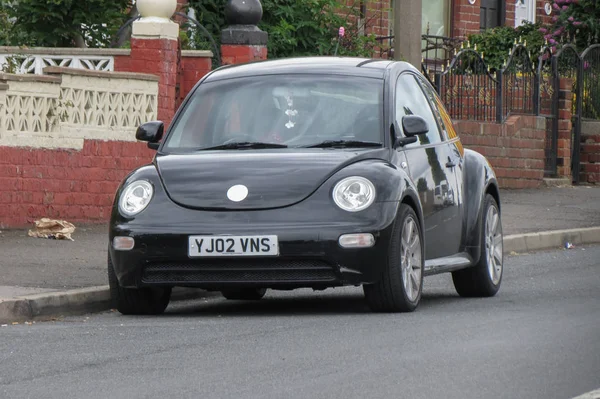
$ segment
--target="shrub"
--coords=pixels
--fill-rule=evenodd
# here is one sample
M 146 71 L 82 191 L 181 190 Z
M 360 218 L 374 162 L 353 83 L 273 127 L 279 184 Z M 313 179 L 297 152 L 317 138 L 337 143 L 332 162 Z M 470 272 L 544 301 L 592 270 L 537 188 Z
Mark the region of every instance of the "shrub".
M 596 0 L 554 0 L 552 5 L 555 13 L 552 19 L 554 25 L 547 29 L 542 29 L 545 38 L 550 44 L 556 48 L 568 43 L 574 43 L 578 48 L 581 51 L 591 44 L 598 43 L 600 36 L 600 3 Z
M 360 35 L 358 26 L 352 22 L 358 19 L 359 8 L 337 0 L 309 0 L 305 1 L 289 0 L 262 0 L 263 14 L 259 27 L 269 34 L 268 49 L 268 58 L 275 58 L 312 55 L 333 55 L 336 47 L 339 27 L 345 26 L 345 35 L 340 41 L 337 55 L 358 56 L 371 56 L 377 44 L 374 35 Z M 190 6 L 194 8 L 198 19 L 219 44 L 221 30 L 225 27 L 224 10 L 225 0 L 190 0 Z M 210 42 L 196 29 L 192 39 L 188 33 L 190 48 L 210 48 Z M 366 21 L 364 25 L 368 25 L 371 21 Z
M 468 38 L 471 47 L 477 46 L 477 50 L 480 54 L 483 53 L 486 64 L 493 70 L 500 69 L 508 58 L 511 51 L 516 43 L 521 42 L 530 50 L 532 61 L 536 65 L 540 50 L 544 44 L 544 39 L 543 34 L 540 30 L 541 26 L 540 24 L 525 23 L 517 28 L 504 26 L 486 30 L 482 33 L 469 35 Z

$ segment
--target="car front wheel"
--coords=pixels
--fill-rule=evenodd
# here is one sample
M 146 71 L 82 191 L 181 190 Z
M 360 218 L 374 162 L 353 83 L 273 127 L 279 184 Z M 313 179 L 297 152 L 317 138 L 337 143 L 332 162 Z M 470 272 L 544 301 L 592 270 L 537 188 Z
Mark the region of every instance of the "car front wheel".
M 502 227 L 499 209 L 496 201 L 491 195 L 487 194 L 485 198 L 484 206 L 482 216 L 482 250 L 479 262 L 473 267 L 453 272 L 452 275 L 454 285 L 457 292 L 460 296 L 467 297 L 490 297 L 495 295 L 498 291 L 501 283 L 503 272 L 503 240 Z
M 121 313 L 125 315 L 155 315 L 163 313 L 169 303 L 172 289 L 170 288 L 142 288 L 138 289 L 132 288 L 124 288 L 120 286 L 109 254 L 108 257 L 108 275 L 110 294 L 112 307 L 117 309 Z
M 366 300 L 371 310 L 379 312 L 410 312 L 416 309 L 421 298 L 423 283 L 424 248 L 422 244 L 422 234 L 416 213 L 409 205 L 402 204 L 399 211 L 398 218 L 394 227 L 388 253 L 388 258 L 379 281 L 373 284 L 365 284 L 363 288 Z

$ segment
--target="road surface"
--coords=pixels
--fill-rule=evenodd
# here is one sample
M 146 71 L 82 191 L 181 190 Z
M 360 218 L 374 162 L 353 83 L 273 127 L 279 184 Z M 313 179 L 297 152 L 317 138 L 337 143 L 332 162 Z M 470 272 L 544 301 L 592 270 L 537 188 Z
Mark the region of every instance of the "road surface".
M 160 317 L 126 317 L 112 312 L 67 318 L 60 321 L 0 327 L 0 398 L 136 398 L 140 397 L 281 398 L 545 398 L 570 398 L 600 387 L 600 246 L 507 257 L 503 284 L 496 298 L 466 299 L 457 297 L 448 274 L 426 279 L 423 301 L 416 312 L 409 314 L 373 314 L 368 311 L 359 288 L 338 289 L 317 293 L 308 290 L 268 293 L 263 301 L 248 303 L 215 299 L 175 303 Z

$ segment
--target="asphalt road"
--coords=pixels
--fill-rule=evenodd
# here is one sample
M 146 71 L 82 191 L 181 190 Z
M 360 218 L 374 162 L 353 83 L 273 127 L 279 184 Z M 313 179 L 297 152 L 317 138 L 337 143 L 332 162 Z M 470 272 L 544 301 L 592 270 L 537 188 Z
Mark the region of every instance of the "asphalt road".
M 125 317 L 112 312 L 0 328 L 0 398 L 136 398 L 140 397 L 281 398 L 570 398 L 600 387 L 600 246 L 511 257 L 507 259 L 503 285 L 497 297 L 485 299 L 464 299 L 457 297 L 448 275 L 427 278 L 423 301 L 416 312 L 409 314 L 371 314 L 363 303 L 361 289 L 270 293 L 262 302 L 246 303 L 216 299 L 176 304 L 163 317 Z

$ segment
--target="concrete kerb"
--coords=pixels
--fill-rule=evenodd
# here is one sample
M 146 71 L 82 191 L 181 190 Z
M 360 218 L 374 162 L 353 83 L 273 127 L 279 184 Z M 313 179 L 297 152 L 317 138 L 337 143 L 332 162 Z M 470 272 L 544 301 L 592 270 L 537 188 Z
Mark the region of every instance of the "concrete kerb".
M 554 248 L 564 247 L 566 243 L 570 243 L 574 245 L 579 245 L 595 243 L 600 243 L 600 227 L 592 227 L 590 228 L 584 228 L 565 230 L 560 230 L 532 233 L 505 236 L 503 241 L 504 245 L 504 252 L 507 254 L 514 253 L 522 253 Z
M 110 295 L 108 286 L 98 286 L 51 293 L 39 294 L 4 300 L 0 300 L 0 324 L 4 324 L 32 320 L 46 320 L 62 316 L 83 314 L 98 311 L 105 311 L 110 309 Z M 210 292 L 198 289 L 176 287 L 173 291 L 172 300 L 198 299 L 220 295 L 218 292 Z
M 33 320 L 43 320 L 68 315 L 82 314 L 97 311 L 110 310 L 110 299 L 108 286 L 99 286 L 44 294 L 40 294 L 4 300 L 0 300 L 0 324 Z M 504 254 L 529 252 L 547 249 L 564 247 L 566 242 L 577 245 L 600 243 L 600 227 L 551 231 L 504 236 Z M 176 288 L 173 292 L 172 300 L 196 299 L 217 296 L 219 292 L 208 292 L 200 289 L 182 288 Z

